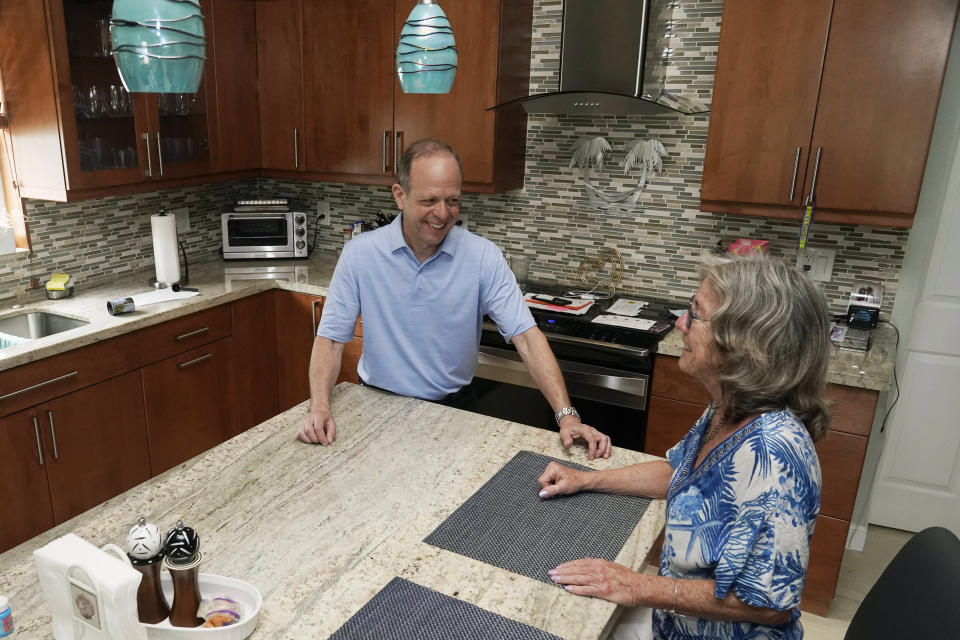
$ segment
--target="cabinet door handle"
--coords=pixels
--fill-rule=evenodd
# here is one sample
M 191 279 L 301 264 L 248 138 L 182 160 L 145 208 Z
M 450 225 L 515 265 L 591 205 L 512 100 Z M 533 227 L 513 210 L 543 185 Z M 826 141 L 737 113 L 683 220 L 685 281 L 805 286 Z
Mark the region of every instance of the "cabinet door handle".
M 381 156 L 382 164 L 382 168 L 381 173 L 386 173 L 387 169 L 387 152 L 388 140 L 390 132 L 389 130 L 384 130 L 382 140 Z
M 58 459 L 58 453 L 56 436 L 54 423 L 53 412 L 48 409 L 47 414 L 52 441 L 53 449 L 53 455 L 55 460 Z
M 159 175 L 163 177 L 164 171 L 162 152 L 161 137 L 159 132 L 156 133 L 158 159 Z
M 795 160 L 793 170 L 793 174 L 789 196 L 788 201 L 792 202 L 794 198 L 796 180 L 798 172 L 798 167 L 801 151 L 801 147 L 797 146 L 795 154 Z
M 150 142 L 150 138 L 147 132 L 142 133 L 142 138 L 145 142 L 146 146 L 147 163 L 148 163 L 146 174 L 147 177 L 152 177 L 152 155 Z
M 300 165 L 299 160 L 299 132 L 298 128 L 294 128 L 294 150 L 295 168 L 299 168 Z
M 806 204 L 809 205 L 815 201 L 815 191 L 818 174 L 819 164 L 821 156 L 822 147 L 818 147 L 817 150 L 810 191 L 806 200 Z
M 37 444 L 39 463 L 42 467 L 44 464 L 44 460 L 40 434 L 39 423 L 37 417 L 33 416 L 32 418 Z
M 209 331 L 209 327 L 204 326 L 198 329 L 175 337 L 174 340 L 178 342 L 182 341 L 188 338 L 202 334 Z
M 396 131 L 394 135 L 393 163 L 393 172 L 396 173 L 398 164 L 399 149 L 400 145 L 400 141 L 403 135 L 403 131 Z
M 208 353 L 204 355 L 190 361 L 183 363 L 176 364 L 178 368 L 183 369 L 200 363 L 213 357 L 213 354 Z
M 316 337 L 318 327 L 317 316 L 317 307 L 322 301 L 318 299 L 313 301 L 311 310 L 312 314 L 312 339 Z
M 0 401 L 8 399 L 46 386 L 69 378 L 78 374 L 77 370 L 71 372 L 63 375 L 13 392 L 0 396 Z

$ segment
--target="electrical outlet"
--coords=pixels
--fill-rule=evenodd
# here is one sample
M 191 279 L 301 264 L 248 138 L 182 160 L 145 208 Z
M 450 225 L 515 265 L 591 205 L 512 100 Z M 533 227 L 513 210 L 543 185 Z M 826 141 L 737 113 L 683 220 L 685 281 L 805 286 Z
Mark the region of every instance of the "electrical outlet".
M 190 214 L 189 209 L 184 207 L 169 211 L 168 214 L 175 215 L 177 231 L 178 235 L 191 231 Z
M 331 226 L 331 211 L 329 202 L 325 201 L 317 201 L 317 222 L 318 226 Z
M 457 220 L 456 225 L 461 227 L 466 230 L 469 230 L 469 219 L 468 215 L 464 213 L 460 213 Z
M 826 282 L 831 279 L 834 261 L 836 253 L 835 249 L 831 249 L 812 247 L 808 246 L 798 252 L 797 261 L 797 267 L 809 273 L 811 278 L 816 281 Z

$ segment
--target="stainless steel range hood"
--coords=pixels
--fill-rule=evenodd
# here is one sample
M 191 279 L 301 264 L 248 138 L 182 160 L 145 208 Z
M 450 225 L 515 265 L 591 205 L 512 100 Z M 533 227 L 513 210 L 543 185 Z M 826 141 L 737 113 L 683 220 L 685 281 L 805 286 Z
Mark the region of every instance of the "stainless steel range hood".
M 665 86 L 671 54 L 678 44 L 673 32 L 673 13 L 678 0 L 564 0 L 560 66 L 559 91 L 520 97 L 498 105 L 494 109 L 518 103 L 531 113 L 616 115 L 677 113 L 694 114 L 709 111 L 705 105 L 667 92 Z

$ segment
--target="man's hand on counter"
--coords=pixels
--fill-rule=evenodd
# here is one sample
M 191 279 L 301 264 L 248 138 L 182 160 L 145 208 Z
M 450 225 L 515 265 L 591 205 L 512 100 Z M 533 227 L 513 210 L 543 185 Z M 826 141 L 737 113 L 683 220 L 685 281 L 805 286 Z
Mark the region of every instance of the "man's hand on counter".
M 569 415 L 562 418 L 559 426 L 560 434 L 563 446 L 568 449 L 578 439 L 582 439 L 588 447 L 588 459 L 593 459 L 597 457 L 609 458 L 612 448 L 610 437 L 592 427 L 581 422 L 574 415 Z
M 305 443 L 318 444 L 326 446 L 334 442 L 336 435 L 336 425 L 330 409 L 322 409 L 309 412 L 305 417 L 303 425 L 297 435 L 298 439 Z

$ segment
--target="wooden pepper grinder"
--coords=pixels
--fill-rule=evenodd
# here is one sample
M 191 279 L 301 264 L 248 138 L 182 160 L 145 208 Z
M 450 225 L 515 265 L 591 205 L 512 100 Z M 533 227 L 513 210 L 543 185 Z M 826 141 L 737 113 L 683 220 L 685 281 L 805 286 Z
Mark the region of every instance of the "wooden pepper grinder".
M 130 530 L 127 537 L 126 550 L 134 568 L 143 575 L 137 593 L 138 614 L 140 622 L 154 624 L 161 622 L 169 616 L 170 610 L 162 591 L 160 580 L 160 571 L 164 555 L 162 535 L 156 524 L 146 522 L 145 518 L 139 517 L 136 524 Z
M 192 528 L 184 526 L 182 521 L 178 520 L 174 529 L 170 530 L 166 537 L 164 548 L 165 557 L 163 563 L 170 572 L 173 584 L 174 596 L 169 618 L 170 624 L 177 627 L 196 627 L 204 624 L 204 619 L 197 615 L 201 597 L 198 580 L 199 566 L 202 560 L 202 555 L 199 550 L 199 537 Z

